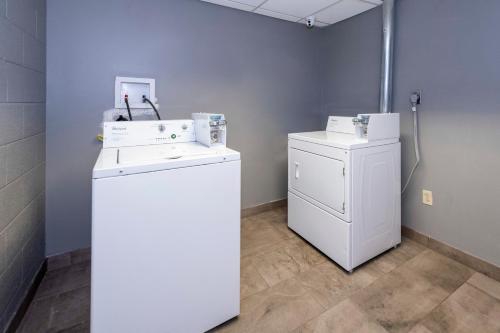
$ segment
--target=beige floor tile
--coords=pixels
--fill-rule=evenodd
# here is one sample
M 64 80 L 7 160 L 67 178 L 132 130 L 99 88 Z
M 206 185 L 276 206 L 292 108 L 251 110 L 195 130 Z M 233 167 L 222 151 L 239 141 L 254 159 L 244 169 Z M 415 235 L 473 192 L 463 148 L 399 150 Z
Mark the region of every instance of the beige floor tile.
M 285 237 L 288 239 L 293 238 L 297 238 L 298 236 L 297 234 L 288 227 L 287 219 L 287 215 L 283 213 L 278 212 L 266 218 L 269 223 L 279 232 Z
M 480 273 L 474 273 L 474 274 L 467 282 L 481 290 L 494 297 L 500 300 L 500 282 L 492 279 Z
M 500 332 L 500 301 L 469 284 L 464 284 L 444 302 L 424 319 L 422 323 L 430 332 L 456 332 L 458 333 L 475 332 L 487 333 Z
M 271 227 L 271 223 L 268 219 L 260 218 L 259 218 L 254 215 L 255 216 L 250 216 L 242 219 L 241 224 L 241 230 L 242 236 L 245 236 L 252 232 L 257 231 L 263 227 Z
M 389 251 L 354 270 L 352 274 L 346 272 L 288 228 L 286 222 L 286 207 L 242 219 L 241 240 L 242 247 L 241 270 L 241 316 L 213 330 L 215 332 L 329 332 L 403 332 L 421 333 L 440 332 L 500 332 L 500 283 L 489 278 L 405 238 L 399 247 Z M 89 332 L 89 315 L 90 251 L 83 250 L 75 256 L 71 266 L 47 273 L 23 322 L 19 332 Z
M 421 324 L 418 324 L 412 328 L 409 332 L 410 333 L 433 333 L 430 330 Z
M 408 270 L 402 270 L 399 268 L 386 275 L 381 277 L 364 289 L 352 296 L 352 300 L 388 331 L 393 332 L 407 332 L 444 300 L 450 293 L 426 279 Z
M 36 299 L 55 295 L 86 286 L 90 285 L 90 261 L 83 262 L 47 272 L 39 287 L 35 296 Z
M 241 258 L 241 277 L 240 288 L 241 292 L 240 295 L 242 299 L 248 296 L 256 293 L 265 289 L 269 287 L 268 285 L 259 273 L 256 268 L 253 264 L 251 258 L 247 257 Z
M 86 322 L 80 323 L 66 329 L 61 330 L 56 333 L 89 333 L 90 331 L 90 322 L 88 321 Z
M 282 235 L 273 228 L 269 227 L 270 228 L 263 228 L 250 234 L 241 237 L 241 256 L 244 256 L 256 254 L 260 252 L 269 251 L 276 247 L 281 245 L 281 244 L 285 239 Z
M 408 270 L 426 279 L 434 286 L 438 286 L 450 293 L 454 291 L 471 277 L 475 271 L 457 262 L 431 250 L 426 250 L 400 267 L 403 269 Z
M 31 304 L 23 321 L 17 332 L 19 333 L 46 332 L 58 332 L 64 330 L 70 331 L 74 328 L 80 327 L 84 323 L 89 321 L 90 315 L 90 286 L 77 289 L 53 296 L 46 297 L 35 301 Z
M 49 321 L 52 314 L 53 304 L 55 303 L 57 296 L 51 296 L 40 300 L 34 301 L 31 303 L 19 327 L 16 332 L 19 333 L 43 332 L 47 332 L 49 328 Z
M 275 247 L 270 251 L 263 251 L 250 257 L 253 265 L 268 284 L 271 286 L 290 278 L 302 272 L 304 272 L 321 263 L 326 262 L 327 259 L 301 239 L 293 239 L 280 243 L 280 246 Z
M 247 221 L 241 227 L 241 255 L 243 256 L 255 254 L 264 251 L 273 249 L 277 245 L 287 239 L 284 235 L 275 229 L 268 221 L 263 220 Z
M 284 245 L 269 252 L 267 252 L 253 256 L 253 264 L 264 279 L 270 286 L 276 285 L 278 283 L 294 276 L 300 272 L 300 266 L 286 250 Z
M 316 318 L 310 321 L 303 326 L 294 331 L 294 333 L 329 333 L 333 332 L 340 333 L 349 333 L 353 332 L 362 333 L 383 333 L 387 331 L 376 322 L 370 319 L 368 315 L 363 312 L 356 304 L 349 300 L 345 300 L 322 314 Z
M 293 257 L 302 267 L 307 267 L 301 271 L 304 271 L 312 266 L 315 266 L 322 263 L 328 262 L 331 260 L 323 254 L 306 241 L 299 237 L 297 237 L 290 240 L 289 243 L 294 245 L 293 247 L 289 247 Z
M 48 257 L 47 260 L 47 271 L 50 271 L 59 269 L 70 266 L 71 264 L 71 254 L 69 253 L 64 253 L 62 254 Z
M 326 308 L 331 307 L 346 299 L 355 292 L 373 283 L 381 274 L 373 270 L 369 267 L 362 267 L 356 270 L 352 273 L 347 272 L 332 262 L 328 261 L 315 267 L 308 271 L 297 276 L 297 278 L 304 287 Z
M 71 252 L 71 263 L 73 264 L 77 264 L 85 262 L 90 262 L 91 258 L 91 248 L 82 248 Z
M 403 237 L 401 244 L 397 248 L 389 250 L 373 259 L 365 264 L 373 266 L 377 269 L 384 273 L 388 273 L 395 269 L 422 252 L 427 248 L 413 241 Z
M 279 220 L 280 219 L 275 219 L 270 221 L 271 225 L 287 239 L 298 238 L 298 236 L 294 231 L 289 228 L 285 218 L 284 222 Z
M 289 279 L 261 292 L 243 299 L 241 303 L 241 313 L 239 317 L 212 331 L 217 332 L 231 332 L 246 333 L 255 332 L 264 333 L 271 332 L 276 333 L 292 331 L 323 312 L 324 308 L 294 279 Z

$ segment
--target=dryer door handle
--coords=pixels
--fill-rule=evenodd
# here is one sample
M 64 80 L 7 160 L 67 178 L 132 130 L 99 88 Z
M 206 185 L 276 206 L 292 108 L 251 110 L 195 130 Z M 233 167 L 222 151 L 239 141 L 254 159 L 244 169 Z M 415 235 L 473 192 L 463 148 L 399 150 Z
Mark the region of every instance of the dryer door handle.
M 299 169 L 300 164 L 297 162 L 295 162 L 295 179 L 299 179 L 300 174 Z

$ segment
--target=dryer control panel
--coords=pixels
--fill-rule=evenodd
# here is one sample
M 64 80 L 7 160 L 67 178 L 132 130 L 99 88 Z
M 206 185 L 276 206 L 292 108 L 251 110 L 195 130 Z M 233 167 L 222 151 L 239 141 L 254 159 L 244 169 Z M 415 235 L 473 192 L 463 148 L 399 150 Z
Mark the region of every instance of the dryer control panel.
M 103 125 L 103 148 L 112 148 L 136 146 L 175 143 L 192 142 L 196 141 L 196 139 L 193 120 L 186 120 L 145 121 L 113 122 L 105 122 Z

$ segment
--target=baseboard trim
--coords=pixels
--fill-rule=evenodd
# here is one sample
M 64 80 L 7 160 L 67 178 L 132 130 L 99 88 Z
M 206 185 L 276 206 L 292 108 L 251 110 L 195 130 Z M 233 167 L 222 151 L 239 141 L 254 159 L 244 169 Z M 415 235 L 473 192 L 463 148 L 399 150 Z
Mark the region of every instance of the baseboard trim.
M 448 257 L 469 267 L 494 279 L 500 282 L 500 268 L 495 265 L 462 251 L 440 241 L 434 239 L 429 236 L 425 235 L 405 226 L 402 226 L 402 235 L 419 243 L 439 253 Z
M 85 248 L 78 249 L 50 256 L 47 258 L 47 262 L 48 266 L 46 270 L 51 271 L 67 267 L 71 265 L 76 264 L 90 260 L 91 254 L 91 250 L 90 246 Z
M 45 259 L 43 263 L 34 278 L 32 283 L 18 309 L 9 323 L 5 332 L 8 333 L 12 333 L 16 332 L 30 305 L 33 300 L 37 290 L 47 270 L 47 259 Z
M 281 199 L 274 201 L 247 208 L 241 210 L 241 217 L 247 217 L 261 213 L 277 208 L 287 206 L 287 198 Z

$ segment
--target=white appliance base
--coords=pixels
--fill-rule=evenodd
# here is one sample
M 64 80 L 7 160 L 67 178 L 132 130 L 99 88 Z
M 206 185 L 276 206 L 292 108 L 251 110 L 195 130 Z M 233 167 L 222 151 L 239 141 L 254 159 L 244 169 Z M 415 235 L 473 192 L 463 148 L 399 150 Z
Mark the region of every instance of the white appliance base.
M 384 247 L 370 253 L 366 260 L 356 263 L 353 262 L 353 252 L 354 248 L 352 223 L 346 222 L 327 212 L 306 200 L 297 196 L 289 191 L 288 194 L 288 226 L 300 235 L 327 256 L 349 272 L 370 259 L 396 246 L 401 242 L 400 238 L 386 243 Z
M 352 227 L 350 223 L 345 222 L 288 191 L 288 226 L 304 238 L 345 269 L 349 271 L 352 270 Z
M 240 161 L 235 161 L 98 179 L 93 179 L 91 301 L 91 333 L 128 332 L 173 333 L 179 332 L 192 333 L 206 331 L 238 315 L 240 307 Z

